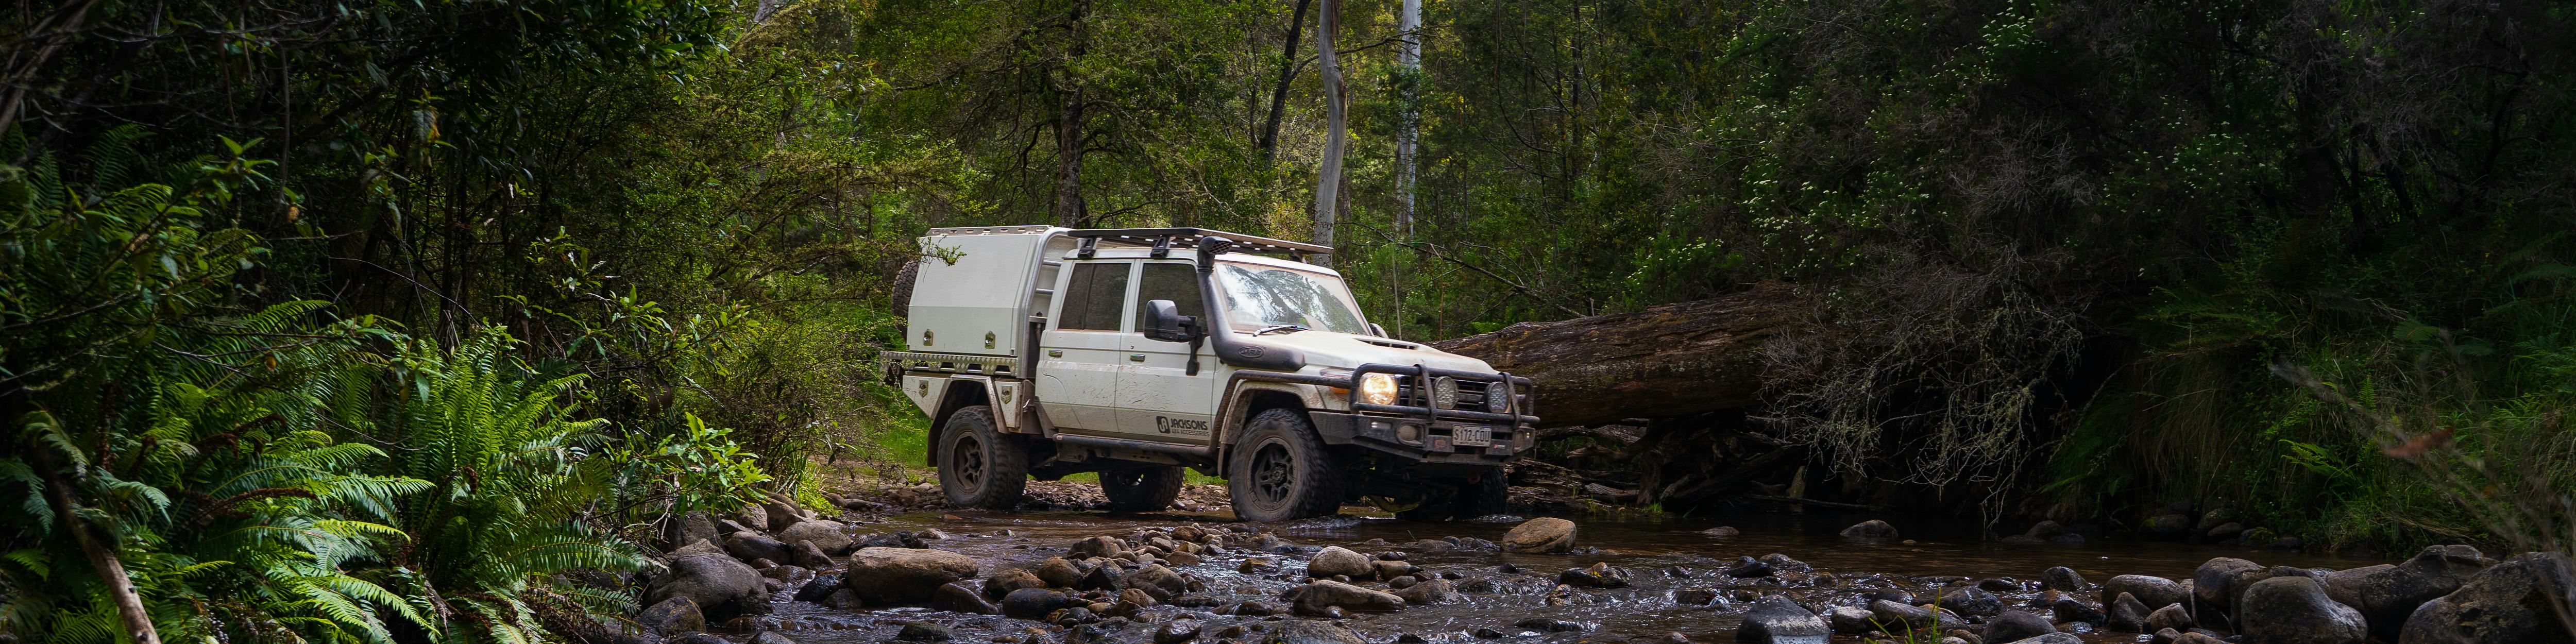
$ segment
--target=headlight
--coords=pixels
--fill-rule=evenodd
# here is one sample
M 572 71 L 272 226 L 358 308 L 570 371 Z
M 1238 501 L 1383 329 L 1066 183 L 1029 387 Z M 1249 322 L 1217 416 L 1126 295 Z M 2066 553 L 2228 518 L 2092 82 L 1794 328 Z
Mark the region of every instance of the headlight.
M 1496 413 L 1505 413 L 1510 407 L 1510 400 L 1505 383 L 1497 381 L 1489 384 L 1485 387 L 1484 396 L 1485 404 L 1489 412 Z
M 1383 405 L 1390 405 L 1394 403 L 1397 395 L 1397 386 L 1394 376 L 1383 373 L 1368 373 L 1363 376 L 1359 385 L 1361 401 L 1368 404 Z

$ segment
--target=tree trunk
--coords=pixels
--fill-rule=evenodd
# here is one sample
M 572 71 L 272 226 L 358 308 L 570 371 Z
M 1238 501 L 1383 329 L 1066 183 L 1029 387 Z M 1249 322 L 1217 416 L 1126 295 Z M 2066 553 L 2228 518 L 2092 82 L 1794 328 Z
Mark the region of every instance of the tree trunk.
M 116 553 L 116 544 L 103 539 L 95 527 L 79 517 L 69 481 L 63 479 L 48 446 L 33 446 L 31 452 L 44 480 L 45 493 L 56 516 L 56 524 L 71 534 L 98 576 L 107 584 L 108 594 L 117 607 L 131 641 L 135 644 L 159 644 L 157 630 Z
M 1525 322 L 1491 333 L 1431 343 L 1437 349 L 1484 360 L 1499 370 L 1533 379 L 1537 390 L 1535 409 L 1544 426 L 1597 425 L 1632 418 L 1666 418 L 1755 405 L 1761 401 L 1764 368 L 1758 352 L 1763 342 L 1798 320 L 1807 307 L 1805 298 L 1785 284 L 1762 284 L 1749 291 L 1713 299 L 1656 306 L 1645 310 L 1548 322 Z
M 1313 243 L 1330 247 L 1333 243 L 1340 201 L 1338 197 L 1342 171 L 1342 159 L 1347 142 L 1345 93 L 1335 50 L 1340 4 L 1339 0 L 1321 0 L 1323 4 L 1318 17 L 1317 37 L 1321 78 L 1327 104 L 1328 135 L 1315 200 Z M 1316 260 L 1329 266 L 1330 255 L 1318 255 Z
M 1398 26 L 1403 40 L 1398 46 L 1398 65 L 1404 79 L 1401 89 L 1402 110 L 1397 137 L 1397 186 L 1396 233 L 1410 236 L 1413 227 L 1417 160 L 1416 151 L 1420 118 L 1418 101 L 1420 84 L 1424 79 L 1420 72 L 1421 26 L 1421 0 L 1402 0 Z
M 1057 180 L 1054 209 L 1059 227 L 1079 228 L 1086 210 L 1080 186 L 1081 161 L 1086 143 L 1084 135 L 1085 97 L 1079 86 L 1068 78 L 1059 77 L 1056 81 L 1059 113 L 1056 125 L 1058 156 Z M 1069 64 L 1086 53 L 1083 29 L 1087 2 L 1076 2 L 1067 21 L 1070 42 L 1064 63 Z M 1058 73 L 1064 74 L 1060 66 Z
M 1298 64 L 1296 53 L 1306 13 L 1313 0 L 1299 0 L 1296 5 L 1283 47 L 1283 56 L 1279 74 L 1272 95 L 1266 122 L 1257 143 L 1265 167 L 1274 160 L 1278 133 L 1283 119 L 1287 95 Z

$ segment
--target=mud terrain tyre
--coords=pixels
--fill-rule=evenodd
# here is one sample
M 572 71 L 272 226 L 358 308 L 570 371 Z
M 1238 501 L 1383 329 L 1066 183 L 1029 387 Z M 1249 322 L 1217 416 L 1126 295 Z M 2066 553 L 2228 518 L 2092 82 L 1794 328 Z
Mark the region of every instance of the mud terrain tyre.
M 1446 498 L 1432 500 L 1417 507 L 1395 513 L 1398 518 L 1409 521 L 1436 522 L 1464 520 L 1505 512 L 1508 488 L 1505 472 L 1497 466 L 1475 475 L 1473 481 L 1459 480 L 1457 490 Z
M 1000 434 L 989 406 L 977 405 L 958 410 L 942 428 L 938 436 L 941 448 L 938 471 L 943 492 L 951 505 L 962 508 L 1011 509 L 1022 499 L 1028 477 L 1026 454 L 1015 437 Z
M 1303 413 L 1288 409 L 1271 409 L 1256 415 L 1245 425 L 1246 431 L 1229 453 L 1229 484 L 1234 512 L 1241 520 L 1260 522 L 1293 520 L 1336 513 L 1343 499 L 1340 470 Z
M 908 318 L 908 308 L 919 267 L 919 259 L 910 259 L 899 269 L 891 286 L 890 303 L 891 310 L 896 318 Z
M 1108 498 L 1110 510 L 1116 512 L 1149 512 L 1170 508 L 1182 489 L 1185 479 L 1183 468 L 1179 466 L 1148 466 L 1143 467 L 1100 472 L 1100 482 L 1104 495 Z

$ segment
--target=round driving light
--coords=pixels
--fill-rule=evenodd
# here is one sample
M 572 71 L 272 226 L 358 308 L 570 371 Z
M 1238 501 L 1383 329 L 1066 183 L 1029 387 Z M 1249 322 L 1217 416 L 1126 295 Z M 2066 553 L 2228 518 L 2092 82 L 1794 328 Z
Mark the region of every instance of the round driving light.
M 1363 376 L 1359 385 L 1359 391 L 1362 403 L 1378 405 L 1389 405 L 1394 403 L 1398 391 L 1394 376 L 1382 373 L 1368 373 Z
M 1398 427 L 1397 436 L 1400 441 L 1411 444 L 1417 444 L 1422 441 L 1423 429 L 1420 424 L 1406 423 Z
M 1453 409 L 1457 407 L 1458 385 L 1455 379 L 1446 377 L 1437 377 L 1432 379 L 1433 385 L 1432 389 L 1433 403 L 1436 409 Z
M 1509 408 L 1510 399 L 1504 382 L 1499 382 L 1488 383 L 1484 390 L 1485 405 L 1490 412 L 1497 413 L 1505 413 Z

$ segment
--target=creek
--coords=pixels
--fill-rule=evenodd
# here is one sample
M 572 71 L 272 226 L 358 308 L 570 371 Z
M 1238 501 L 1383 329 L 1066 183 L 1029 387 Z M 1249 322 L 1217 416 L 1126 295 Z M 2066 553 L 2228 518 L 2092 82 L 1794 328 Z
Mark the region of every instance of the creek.
M 1474 551 L 1415 552 L 1402 544 L 1451 536 L 1497 540 L 1522 519 L 1512 516 L 1457 523 L 1423 523 L 1352 515 L 1259 526 L 1298 546 L 1342 546 L 1366 554 L 1406 550 L 1407 560 L 1433 574 L 1452 572 L 1496 581 L 1494 592 L 1466 593 L 1464 601 L 1381 613 L 1353 613 L 1340 623 L 1371 642 L 1393 642 L 1408 634 L 1432 642 L 1657 642 L 1673 631 L 1703 643 L 1734 641 L 1733 631 L 1755 595 L 1785 593 L 1808 604 L 1862 604 L 1861 593 L 1892 588 L 1927 596 L 1947 577 L 2012 580 L 2022 590 L 1997 592 L 2007 607 L 2047 615 L 2049 609 L 2022 606 L 2040 593 L 2039 574 L 2050 566 L 2070 566 L 2094 586 L 2122 573 L 2189 579 L 2198 565 L 2214 557 L 2238 557 L 2270 565 L 2342 569 L 2389 562 L 2238 547 L 2093 539 L 2081 544 L 2022 545 L 1982 539 L 1975 524 L 1934 518 L 1891 519 L 1911 542 L 1844 539 L 1836 532 L 1871 516 L 1811 513 L 1654 520 L 1575 519 L 1580 526 L 1576 554 L 1543 555 Z M 1092 512 L 967 513 L 918 512 L 896 515 L 856 526 L 859 533 L 937 530 L 952 536 L 930 545 L 974 557 L 988 574 L 1006 567 L 1033 567 L 1080 539 L 1149 527 L 1169 528 L 1194 521 L 1213 530 L 1235 525 L 1224 512 L 1121 515 Z M 785 634 L 804 644 L 890 641 L 903 623 L 924 619 L 951 628 L 959 642 L 988 642 L 1027 635 L 1039 622 L 900 606 L 843 611 L 803 602 L 781 602 L 774 617 L 788 623 Z M 1255 575 L 1236 570 L 1245 557 L 1267 554 L 1232 550 L 1178 570 L 1205 578 L 1219 606 L 1253 598 L 1283 605 L 1279 593 L 1295 584 L 1311 552 L 1280 554 L 1281 570 Z M 1735 579 L 1721 572 L 1744 558 L 1779 553 L 1834 576 L 1830 584 L 1788 585 L 1775 578 Z M 1547 601 L 1558 572 L 1600 562 L 1630 570 L 1631 587 L 1575 590 L 1560 606 Z M 1162 606 L 1149 619 L 1196 618 L 1208 633 L 1196 641 L 1215 643 L 1226 626 L 1306 617 L 1209 616 L 1215 609 Z M 1152 642 L 1153 624 L 1111 628 L 1109 641 Z M 1708 605 L 1677 604 L 1674 591 L 1713 590 L 1717 599 Z M 1580 630 L 1553 631 L 1515 625 L 1534 618 L 1582 625 Z M 2138 633 L 2080 633 L 2086 642 L 2138 642 Z M 1742 531 L 1720 539 L 1700 532 L 1722 524 Z M 1063 641 L 1065 631 L 1055 628 L 1042 641 Z M 1478 638 L 1480 628 L 1501 632 L 1500 639 Z

